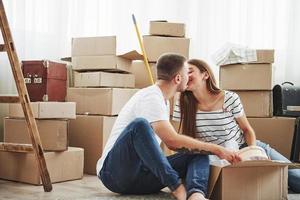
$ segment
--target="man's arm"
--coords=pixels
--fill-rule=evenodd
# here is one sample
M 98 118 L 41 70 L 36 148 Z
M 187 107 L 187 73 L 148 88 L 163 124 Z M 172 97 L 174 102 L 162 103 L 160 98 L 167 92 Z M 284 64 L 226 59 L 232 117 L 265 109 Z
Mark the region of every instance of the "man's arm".
M 177 133 L 169 121 L 163 120 L 164 121 L 159 121 L 151 123 L 152 127 L 153 127 L 154 131 L 161 139 L 170 149 L 180 149 L 185 148 L 190 150 L 203 151 L 210 152 L 213 154 L 217 155 L 219 158 L 228 160 L 230 162 L 234 163 L 240 161 L 239 157 L 236 153 L 226 149 L 224 147 L 214 144 L 210 143 L 202 142 L 193 138 L 183 135 Z

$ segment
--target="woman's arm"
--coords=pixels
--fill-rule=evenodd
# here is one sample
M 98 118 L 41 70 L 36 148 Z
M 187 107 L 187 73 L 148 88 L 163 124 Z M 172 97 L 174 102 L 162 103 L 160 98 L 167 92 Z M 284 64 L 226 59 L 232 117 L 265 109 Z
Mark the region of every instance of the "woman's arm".
M 256 145 L 256 137 L 255 133 L 248 120 L 245 114 L 241 116 L 242 117 L 236 118 L 236 120 L 237 122 L 242 131 L 243 131 L 246 142 L 248 146 L 251 146 Z

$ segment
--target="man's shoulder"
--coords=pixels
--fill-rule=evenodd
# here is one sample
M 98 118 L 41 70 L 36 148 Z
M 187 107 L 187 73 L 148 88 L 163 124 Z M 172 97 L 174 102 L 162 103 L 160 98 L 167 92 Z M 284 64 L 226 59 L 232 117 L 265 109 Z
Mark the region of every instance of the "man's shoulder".
M 157 87 L 158 86 L 153 85 L 142 89 L 139 91 L 139 95 L 144 96 L 142 97 L 153 98 L 161 98 L 162 95 L 161 94 Z

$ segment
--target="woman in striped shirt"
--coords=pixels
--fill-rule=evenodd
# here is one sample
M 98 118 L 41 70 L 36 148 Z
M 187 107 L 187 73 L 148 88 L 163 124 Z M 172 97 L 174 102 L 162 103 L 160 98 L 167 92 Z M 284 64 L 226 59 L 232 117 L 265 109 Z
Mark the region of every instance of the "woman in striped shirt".
M 214 76 L 208 64 L 201 60 L 192 59 L 188 61 L 189 67 L 189 79 L 187 91 L 186 91 L 180 95 L 180 101 L 175 104 L 173 115 L 174 120 L 180 121 L 180 125 L 183 134 L 193 137 L 206 142 L 210 142 L 237 150 L 246 146 L 256 145 L 263 148 L 272 160 L 281 160 L 289 162 L 290 161 L 268 145 L 260 141 L 256 140 L 255 133 L 248 121 L 244 111 L 243 106 L 238 95 L 234 92 L 218 89 Z M 290 188 L 295 192 L 300 193 L 300 169 L 290 169 L 288 173 L 289 177 L 288 182 Z

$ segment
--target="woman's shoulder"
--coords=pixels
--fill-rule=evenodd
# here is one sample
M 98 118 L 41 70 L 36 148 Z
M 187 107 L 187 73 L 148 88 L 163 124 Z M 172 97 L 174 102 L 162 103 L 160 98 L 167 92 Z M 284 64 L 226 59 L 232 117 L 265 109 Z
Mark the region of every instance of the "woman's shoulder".
M 225 100 L 230 98 L 235 97 L 236 98 L 240 96 L 235 92 L 227 90 L 224 90 L 225 96 L 224 98 Z

